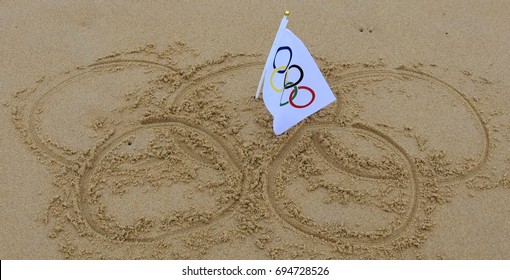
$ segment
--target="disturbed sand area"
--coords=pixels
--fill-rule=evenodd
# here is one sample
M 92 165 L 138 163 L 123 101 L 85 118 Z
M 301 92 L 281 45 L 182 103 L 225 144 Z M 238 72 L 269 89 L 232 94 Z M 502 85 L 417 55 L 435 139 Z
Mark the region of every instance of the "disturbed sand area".
M 451 36 L 465 43 L 478 33 L 488 37 L 485 45 L 466 47 L 467 56 L 451 47 L 448 54 L 430 45 L 395 47 L 398 35 L 389 35 L 381 23 L 363 18 L 361 8 L 347 5 L 358 17 L 320 22 L 347 29 L 327 38 L 316 36 L 314 26 L 302 23 L 308 18 L 299 14 L 306 6 L 289 1 L 287 5 L 298 11 L 289 26 L 308 45 L 338 100 L 279 137 L 272 133 L 272 119 L 262 102 L 252 98 L 277 21 L 261 24 L 270 31 L 248 29 L 269 40 L 252 46 L 226 38 L 230 48 L 210 37 L 211 49 L 197 43 L 198 26 L 187 26 L 187 32 L 159 41 L 148 35 L 117 42 L 122 48 L 96 41 L 92 51 L 70 45 L 78 54 L 70 62 L 50 67 L 53 71 L 17 76 L 5 69 L 20 69 L 12 62 L 1 68 L 11 90 L 3 94 L 2 151 L 9 160 L 3 161 L 2 212 L 2 258 L 208 258 L 299 258 L 340 259 L 383 258 L 508 258 L 510 182 L 510 140 L 508 83 L 504 79 L 506 56 L 497 61 L 495 55 L 509 39 L 487 32 L 498 20 L 497 5 L 484 8 L 491 14 L 479 16 L 481 22 L 460 26 L 476 8 L 466 9 L 453 2 L 425 10 L 435 23 L 423 31 L 413 17 L 403 17 L 410 29 L 396 30 L 401 35 L 423 37 L 440 45 Z M 62 36 L 71 42 L 99 32 L 102 21 L 94 16 L 112 12 L 116 21 L 108 26 L 119 33 L 125 29 L 117 22 L 137 16 L 116 12 L 120 7 L 103 8 L 78 2 L 67 7 L 49 4 L 34 16 L 68 9 L 77 13 L 59 20 L 77 29 Z M 351 38 L 367 48 L 362 51 L 346 43 L 332 49 L 330 38 Z M 419 18 L 424 12 L 394 2 L 383 9 L 395 8 Z M 368 8 L 383 22 L 401 26 L 375 5 Z M 189 3 L 178 8 L 190 14 L 205 12 L 206 7 Z M 225 34 L 243 32 L 241 26 L 222 31 L 219 21 L 204 17 Z M 223 23 L 233 19 L 214 7 Z M 60 60 L 58 52 L 40 56 L 52 59 Z M 50 21 L 47 33 L 53 35 L 55 27 Z M 4 55 L 17 52 L 3 46 Z M 236 6 L 241 17 L 246 8 Z M 434 38 L 439 31 L 446 39 Z M 321 10 L 316 14 L 324 16 L 329 12 Z M 164 24 L 161 15 L 154 21 Z M 22 41 L 24 35 L 12 35 Z M 153 26 L 146 18 L 146 28 Z M 34 25 L 25 30 L 39 30 Z

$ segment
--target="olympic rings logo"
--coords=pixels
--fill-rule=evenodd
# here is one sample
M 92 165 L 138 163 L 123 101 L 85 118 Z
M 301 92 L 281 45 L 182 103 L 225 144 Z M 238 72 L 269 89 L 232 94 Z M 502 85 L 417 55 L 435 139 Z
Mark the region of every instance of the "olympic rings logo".
M 276 52 L 273 61 L 273 71 L 270 77 L 270 84 L 273 90 L 278 93 L 281 93 L 280 106 L 285 106 L 289 104 L 293 107 L 299 109 L 305 108 L 311 105 L 314 101 L 316 96 L 314 91 L 310 87 L 306 86 L 298 86 L 304 78 L 304 71 L 299 65 L 295 64 L 291 65 L 292 57 L 292 49 L 288 46 L 281 46 Z M 303 90 L 309 91 L 311 98 L 309 102 L 305 104 L 301 105 L 295 103 L 294 100 Z M 289 54 L 289 59 L 286 65 L 276 67 L 275 63 L 278 55 L 281 51 L 287 51 Z M 283 84 L 281 88 L 276 87 L 273 80 L 276 74 L 284 74 Z M 296 82 L 287 81 L 291 69 L 296 69 L 299 73 L 299 77 Z M 293 88 L 289 95 L 288 100 L 282 103 L 285 89 Z

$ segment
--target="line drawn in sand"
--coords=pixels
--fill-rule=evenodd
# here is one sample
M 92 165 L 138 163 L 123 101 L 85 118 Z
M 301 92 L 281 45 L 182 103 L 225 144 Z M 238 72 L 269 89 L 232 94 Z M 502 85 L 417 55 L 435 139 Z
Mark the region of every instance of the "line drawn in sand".
M 69 167 L 78 166 L 77 206 L 91 230 L 111 240 L 150 242 L 162 240 L 166 237 L 190 232 L 215 223 L 239 210 L 238 203 L 246 194 L 243 188 L 259 175 L 247 174 L 246 163 L 250 161 L 244 152 L 242 136 L 227 133 L 221 136 L 211 123 L 198 118 L 199 111 L 178 115 L 158 114 L 170 108 L 181 108 L 194 99 L 197 89 L 217 80 L 228 86 L 229 76 L 244 71 L 253 72 L 256 81 L 261 62 L 234 57 L 229 65 L 218 63 L 184 81 L 169 92 L 153 81 L 166 74 L 175 74 L 181 70 L 163 63 L 134 59 L 101 61 L 69 75 L 46 90 L 39 90 L 22 100 L 25 106 L 19 122 L 28 143 L 41 153 Z M 279 221 L 313 239 L 317 238 L 336 243 L 349 243 L 367 246 L 377 246 L 415 237 L 423 230 L 429 230 L 430 215 L 425 210 L 429 183 L 414 161 L 421 156 L 409 143 L 402 143 L 400 134 L 385 128 L 360 114 L 345 124 L 315 115 L 289 132 L 289 138 L 283 146 L 276 138 L 262 140 L 275 150 L 260 151 L 266 158 L 277 157 L 274 161 L 263 164 L 255 171 L 265 175 L 262 191 L 265 201 Z M 337 94 L 339 99 L 333 110 L 334 120 L 341 120 L 354 101 L 361 107 L 370 105 L 371 100 L 349 96 L 358 82 L 370 88 L 386 79 L 414 83 L 418 81 L 433 85 L 447 95 L 458 101 L 460 112 L 474 120 L 473 128 L 480 140 L 473 161 L 462 173 L 451 176 L 432 176 L 436 183 L 444 185 L 471 178 L 485 165 L 489 152 L 488 130 L 476 109 L 463 94 L 447 83 L 430 75 L 410 70 L 367 69 L 327 78 L 332 88 L 351 87 L 347 93 Z M 67 94 L 93 93 L 85 99 L 94 100 L 84 106 L 69 106 L 86 110 L 73 120 L 60 119 L 51 114 L 51 108 L 63 108 Z M 90 129 L 90 115 L 104 117 L 106 124 L 99 123 L 97 132 Z M 134 83 L 122 88 L 122 81 L 115 84 L 115 75 L 129 75 Z M 74 136 L 55 134 L 50 130 L 60 123 L 64 129 L 57 129 L 59 133 L 74 132 Z M 266 132 L 262 126 L 249 126 L 255 136 Z M 293 155 L 300 146 L 308 146 L 309 154 Z M 152 93 L 149 102 L 139 103 L 141 93 Z M 289 186 L 301 190 L 301 196 L 287 193 Z M 239 89 L 223 92 L 219 94 L 237 96 Z M 225 109 L 237 113 L 240 109 L 226 103 Z M 360 222 L 341 218 L 363 216 Z M 96 91 L 110 82 L 110 88 L 104 92 Z M 310 161 L 321 168 L 308 170 Z M 107 106 L 100 110 L 93 107 L 99 103 Z M 141 209 L 136 204 L 154 206 Z M 83 139 L 91 139 L 84 145 L 80 144 Z M 152 209 L 168 209 L 164 213 Z M 327 214 L 324 209 L 337 211 Z M 452 107 L 447 103 L 443 109 Z M 386 111 L 390 116 L 396 112 Z M 426 135 L 431 139 L 437 135 Z
M 131 59 L 99 62 L 90 65 L 77 74 L 73 74 L 41 94 L 36 93 L 32 95 L 37 98 L 29 110 L 26 124 L 28 136 L 40 151 L 58 161 L 71 166 L 80 161 L 78 157 L 80 153 L 97 145 L 97 138 L 90 141 L 85 133 L 77 133 L 74 138 L 67 135 L 61 138 L 69 140 L 68 143 L 56 142 L 46 134 L 64 131 L 70 134 L 76 127 L 81 126 L 82 132 L 88 128 L 81 118 L 81 123 L 72 122 L 74 116 L 79 117 L 85 115 L 75 111 L 65 114 L 66 118 L 62 119 L 55 118 L 49 125 L 55 126 L 43 132 L 41 127 L 45 108 L 49 113 L 53 109 L 64 109 L 69 108 L 77 109 L 65 104 L 58 103 L 60 98 L 73 98 L 75 103 L 82 102 L 77 108 L 83 111 L 88 105 L 97 106 L 106 106 L 102 113 L 106 116 L 117 110 L 121 110 L 127 104 L 118 104 L 117 108 L 107 105 L 116 105 L 105 101 L 118 94 L 116 99 L 123 102 L 125 92 L 100 92 L 99 96 L 93 96 L 93 91 L 88 88 L 78 88 L 73 92 L 72 87 L 81 83 L 89 86 L 94 83 L 107 81 L 97 81 L 97 76 L 114 75 L 118 74 L 129 75 L 121 71 L 130 71 L 129 67 L 134 67 L 137 72 L 155 71 L 157 73 L 175 71 L 174 67 L 156 62 Z M 76 142 L 88 141 L 88 146 L 80 147 Z M 105 131 L 100 137 L 107 139 L 110 133 Z M 118 129 L 122 126 L 118 121 L 112 129 Z M 141 78 L 138 72 L 134 74 L 137 78 Z M 115 78 L 110 76 L 110 81 L 114 82 Z M 117 83 L 111 83 L 115 86 L 121 86 Z M 91 100 L 96 103 L 87 104 Z M 62 93 L 69 93 L 66 97 Z M 121 117 L 126 118 L 126 113 Z M 81 97 L 78 93 L 84 93 Z M 103 84 L 104 88 L 109 86 Z M 52 104 L 47 104 L 52 100 Z M 96 110 L 91 112 L 98 113 Z M 77 145 L 71 148 L 73 144 Z
M 337 86 L 360 80 L 366 80 L 377 79 L 388 77 L 395 77 L 399 80 L 420 80 L 443 87 L 442 91 L 454 96 L 453 99 L 459 99 L 468 116 L 474 118 L 478 136 L 482 139 L 479 151 L 480 155 L 475 164 L 471 165 L 469 170 L 464 170 L 463 174 L 454 178 L 433 178 L 441 184 L 445 184 L 467 179 L 477 173 L 487 159 L 489 144 L 488 131 L 479 114 L 474 107 L 463 94 L 447 83 L 432 76 L 419 72 L 399 69 L 393 70 L 372 69 L 352 73 L 332 79 L 331 86 Z M 416 167 L 413 162 L 417 155 L 412 155 L 401 145 L 386 134 L 366 124 L 358 123 L 353 126 L 358 129 L 364 129 L 368 134 L 372 133 L 387 145 L 392 146 L 406 159 L 413 181 L 413 193 L 407 213 L 406 218 L 397 225 L 393 224 L 392 229 L 385 232 L 371 233 L 371 236 L 367 236 L 365 242 L 360 237 L 348 241 L 352 243 L 369 244 L 377 244 L 391 241 L 396 239 L 407 230 L 414 222 L 419 220 L 415 215 L 417 211 L 417 203 L 418 197 L 417 193 L 418 183 Z M 267 197 L 280 216 L 289 224 L 301 231 L 308 233 L 317 237 L 335 242 L 344 240 L 319 233 L 311 227 L 307 227 L 281 213 L 283 209 L 278 204 L 276 197 L 272 191 L 268 191 Z M 223 69 L 220 71 L 206 75 L 196 84 L 185 87 L 175 100 L 178 105 L 195 89 L 201 84 L 228 74 L 238 69 Z M 356 172 L 352 170 L 343 170 L 356 175 L 368 178 L 383 180 L 393 178 L 387 174 L 369 174 L 363 170 Z M 319 147 L 314 147 L 321 156 L 333 165 L 335 160 Z M 268 181 L 268 189 L 275 188 L 271 178 L 275 177 L 271 174 L 278 164 L 268 167 L 270 173 Z M 295 134 L 299 134 L 308 129 L 311 124 L 313 128 L 313 120 L 310 124 L 305 124 L 292 134 L 291 138 L 295 140 Z M 341 113 L 345 104 L 337 102 L 337 113 Z M 240 69 L 251 67 L 259 67 L 258 63 L 243 65 Z M 416 228 L 420 227 L 425 228 L 424 223 L 416 222 Z M 420 219 L 428 219 L 424 213 L 420 213 Z M 281 161 L 281 156 L 286 152 L 280 152 L 277 161 Z M 312 140 L 316 145 L 318 141 L 313 136 Z M 291 145 L 292 139 L 287 145 Z
M 350 206 L 359 207 L 367 205 L 373 215 L 374 204 L 360 196 L 362 192 L 342 187 L 342 176 L 337 178 L 339 185 L 322 182 L 318 184 L 311 181 L 292 183 L 292 176 L 300 177 L 298 169 L 292 174 L 287 174 L 288 165 L 281 167 L 289 156 L 293 158 L 295 165 L 299 165 L 298 155 L 304 151 L 300 150 L 292 155 L 293 148 L 301 142 L 307 133 L 312 150 L 330 166 L 339 171 L 337 174 L 347 173 L 360 179 L 371 179 L 374 185 L 396 177 L 383 173 L 392 171 L 384 168 L 380 173 L 370 172 L 379 166 L 372 161 L 361 162 L 345 155 L 336 155 L 331 151 L 327 151 L 321 146 L 316 133 L 309 132 L 319 128 L 334 127 L 334 124 L 309 124 L 300 126 L 283 147 L 269 169 L 267 179 L 267 197 L 277 215 L 286 223 L 300 231 L 323 240 L 327 240 L 332 242 L 364 245 L 389 243 L 398 239 L 404 240 L 406 231 L 411 232 L 411 237 L 422 229 L 430 230 L 430 217 L 422 204 L 427 201 L 423 197 L 424 188 L 436 187 L 469 179 L 477 174 L 487 161 L 489 150 L 489 140 L 488 129 L 477 110 L 463 94 L 447 83 L 430 75 L 411 70 L 397 69 L 393 70 L 379 69 L 353 72 L 330 79 L 330 85 L 334 88 L 348 86 L 347 90 L 338 95 L 338 101 L 335 106 L 337 114 L 342 115 L 347 106 L 352 106 L 354 102 L 345 102 L 359 81 L 361 85 L 366 87 L 388 78 L 394 78 L 405 81 L 420 80 L 437 85 L 459 100 L 465 110 L 474 120 L 479 140 L 479 155 L 475 163 L 464 169 L 462 174 L 444 178 L 433 174 L 433 183 L 427 182 L 425 187 L 426 178 L 417 168 L 415 164 L 418 154 L 412 153 L 393 138 L 374 127 L 379 124 L 360 119 L 358 111 L 352 125 L 337 125 L 339 129 L 347 131 L 360 130 L 369 134 L 364 139 L 372 138 L 386 143 L 378 146 L 386 146 L 394 148 L 405 161 L 412 178 L 408 183 L 412 190 L 412 195 L 408 195 L 408 201 L 400 200 L 401 205 L 406 205 L 407 211 L 401 211 L 402 218 L 385 229 L 368 231 L 364 233 L 355 230 L 361 225 L 351 223 L 351 228 L 341 221 L 342 217 L 336 220 L 328 220 L 323 223 L 311 217 L 313 213 L 302 214 L 306 211 L 293 200 L 303 197 L 301 205 L 320 204 L 326 208 L 340 211 L 330 215 L 339 215 L 355 216 L 363 212 L 355 213 L 347 211 Z M 340 207 L 327 208 L 331 201 L 324 205 L 324 199 L 315 195 L 313 200 L 309 194 L 317 189 L 317 184 L 326 189 L 338 191 L 337 195 L 350 196 L 353 201 L 340 201 Z M 291 199 L 286 186 L 295 187 L 300 184 L 314 186 Z M 350 168 L 341 164 L 345 160 L 360 164 L 361 167 Z M 377 109 L 388 114 L 393 113 L 380 105 Z M 393 128 L 392 124 L 384 123 L 384 126 Z M 365 104 L 361 101 L 357 100 L 361 108 Z M 320 206 L 312 208 L 320 212 Z M 362 195 L 371 196 L 370 191 Z M 375 222 L 367 217 L 367 221 Z M 355 146 L 355 141 L 349 143 Z M 331 141 L 329 145 L 335 146 Z M 383 184 L 380 188 L 385 189 Z
M 417 209 L 417 204 L 419 184 L 415 170 L 410 157 L 400 146 L 385 135 L 374 129 L 361 124 L 355 124 L 351 127 L 341 126 L 333 124 L 303 126 L 292 135 L 269 169 L 267 196 L 277 214 L 287 223 L 299 230 L 316 237 L 333 242 L 347 242 L 355 244 L 376 244 L 394 239 L 402 233 L 409 227 Z M 352 197 L 354 201 L 339 203 L 344 204 L 357 205 L 359 210 L 365 211 L 364 215 L 357 215 L 357 219 L 367 215 L 374 215 L 374 206 L 381 202 L 372 200 L 381 200 L 385 197 L 391 196 L 393 192 L 401 194 L 396 198 L 392 197 L 395 201 L 400 200 L 406 210 L 399 214 L 391 225 L 381 229 L 374 229 L 367 233 L 357 232 L 338 222 L 321 223 L 303 215 L 304 210 L 299 208 L 289 197 L 290 190 L 285 188 L 290 186 L 294 189 L 298 185 L 291 183 L 294 177 L 304 176 L 308 177 L 307 185 L 316 185 L 328 188 L 342 197 Z M 319 143 L 325 139 L 319 140 L 319 135 L 336 130 L 342 134 L 351 134 L 347 136 L 359 136 L 373 146 L 382 148 L 388 155 L 380 158 L 380 163 L 373 159 L 356 159 L 348 156 L 356 154 L 351 151 L 342 151 L 335 155 L 338 161 L 331 161 L 332 156 L 325 158 L 328 166 L 333 167 L 333 171 L 312 173 L 312 175 L 303 174 L 304 171 L 288 174 L 288 170 L 292 165 L 296 165 L 299 171 L 300 164 L 322 165 L 316 155 L 323 156 L 324 150 Z M 301 206 L 317 203 L 325 206 L 336 203 L 333 201 L 324 204 L 323 199 L 311 199 L 304 196 Z M 356 184 L 380 185 L 381 190 L 365 189 L 357 188 Z M 309 194 L 318 187 L 309 188 L 301 193 Z M 342 216 L 342 212 L 329 214 L 334 217 Z M 300 159 L 303 154 L 311 162 Z M 314 150 L 310 155 L 303 151 L 308 150 Z M 294 161 L 287 161 L 287 157 L 292 157 Z M 319 167 L 318 170 L 326 170 L 329 168 Z M 345 147 L 356 142 L 348 142 Z M 367 209 L 363 210 L 361 205 L 365 205 Z M 351 184 L 342 184 L 348 180 Z M 357 164 L 361 164 L 365 166 L 360 168 Z M 353 165 L 357 170 L 348 166 Z M 334 138 L 331 134 L 328 138 Z M 325 181 L 319 178 L 327 178 Z M 387 188 L 387 194 L 383 189 Z M 369 219 L 371 223 L 375 222 Z
M 181 117 L 159 119 L 155 118 L 145 118 L 147 107 L 133 105 L 129 102 L 125 102 L 126 92 L 119 90 L 115 97 L 121 101 L 110 113 L 119 115 L 113 130 L 100 140 L 95 137 L 88 147 L 71 147 L 54 140 L 41 132 L 41 122 L 44 121 L 43 108 L 49 111 L 53 106 L 46 104 L 60 99 L 64 93 L 77 94 L 72 91 L 66 93 L 66 88 L 76 86 L 91 77 L 93 81 L 97 82 L 95 75 L 106 76 L 118 73 L 125 75 L 124 71 L 133 69 L 144 74 L 154 74 L 150 79 L 141 80 L 151 84 L 159 75 L 175 71 L 174 67 L 156 62 L 133 59 L 121 59 L 123 60 L 103 61 L 79 69 L 78 74 L 72 74 L 45 91 L 40 89 L 28 96 L 23 96 L 23 109 L 27 110 L 16 121 L 20 130 L 25 131 L 26 141 L 41 154 L 72 168 L 80 178 L 77 205 L 92 230 L 110 239 L 130 241 L 153 241 L 169 235 L 188 231 L 202 225 L 210 225 L 230 212 L 239 198 L 244 181 L 244 176 L 240 167 L 240 157 L 234 154 L 235 149 L 231 149 L 225 140 L 199 127 L 191 120 Z M 198 173 L 197 177 L 213 180 L 214 176 L 208 178 L 203 169 L 208 169 L 210 174 L 216 168 L 224 169 L 223 180 L 205 182 L 179 195 L 190 197 L 195 192 L 203 193 L 214 192 L 216 201 L 222 205 L 211 206 L 211 211 L 197 211 L 202 206 L 200 200 L 187 210 L 174 211 L 174 217 L 165 217 L 163 221 L 150 220 L 142 215 L 134 224 L 121 226 L 115 223 L 115 217 L 107 213 L 108 207 L 96 207 L 94 214 L 89 206 L 90 196 L 84 189 L 90 188 L 91 173 L 97 170 L 96 162 L 98 154 L 108 153 L 110 148 L 129 135 L 141 131 L 145 131 L 150 127 L 172 127 L 179 123 L 182 129 L 189 130 L 208 139 L 210 146 L 206 151 L 217 150 L 218 155 L 213 159 L 205 158 L 192 150 L 198 147 L 192 146 L 186 147 L 186 139 L 178 139 L 174 136 L 173 148 L 180 150 L 188 161 L 200 164 L 193 171 Z M 99 95 L 92 91 L 84 93 L 95 93 L 84 97 L 104 104 L 105 96 Z M 153 159 L 146 162 L 135 163 L 131 166 L 136 169 L 148 164 L 157 164 L 161 159 Z M 127 190 L 120 191 L 112 189 L 108 193 L 126 197 Z M 160 222 L 156 235 L 149 230 L 158 227 L 156 222 Z M 80 126 L 85 127 L 84 123 L 75 123 L 72 127 Z M 83 135 L 78 135 L 77 140 L 84 140 Z M 224 189 L 223 198 L 217 195 Z M 180 223 L 188 224 L 181 227 L 174 225 Z M 106 197 L 104 190 L 100 196 Z M 170 172 L 162 168 L 161 172 Z M 125 172 L 124 176 L 133 175 Z M 195 221 L 181 221 L 186 219 Z M 58 97 L 50 100 L 54 96 Z
M 240 163 L 237 157 L 233 155 L 226 142 L 204 129 L 196 127 L 193 122 L 184 118 L 175 117 L 171 119 L 145 121 L 144 125 L 124 133 L 102 147 L 91 162 L 90 167 L 86 169 L 80 180 L 80 207 L 86 220 L 93 230 L 112 239 L 131 241 L 151 241 L 173 234 L 185 232 L 206 225 L 210 225 L 233 210 L 241 195 L 244 181 Z M 126 196 L 129 192 L 136 192 L 127 199 L 116 198 L 122 202 L 117 217 L 106 212 L 107 207 L 100 201 L 106 197 L 118 195 Z M 141 208 L 139 218 L 130 220 L 130 225 L 119 226 L 118 219 L 135 208 Z M 161 208 L 177 208 L 165 213 L 149 211 L 157 206 Z M 150 199 L 141 200 L 146 193 Z
M 463 113 L 459 108 L 457 111 L 461 111 L 464 115 L 458 119 L 465 121 L 472 119 L 475 133 L 473 133 L 472 138 L 477 138 L 478 144 L 474 149 L 464 149 L 467 150 L 475 150 L 478 154 L 469 167 L 463 169 L 463 174 L 452 176 L 447 176 L 444 178 L 438 178 L 440 183 L 450 183 L 468 179 L 474 176 L 484 165 L 487 160 L 489 152 L 489 131 L 480 114 L 464 94 L 448 83 L 431 75 L 406 68 L 401 68 L 392 70 L 381 69 L 352 72 L 332 79 L 330 83 L 332 87 L 346 85 L 352 82 L 359 81 L 373 81 L 370 83 L 376 83 L 378 79 L 383 79 L 392 78 L 400 81 L 412 82 L 418 80 L 440 87 L 436 90 L 445 92 L 449 96 L 458 100 L 463 109 Z M 447 138 L 453 138 L 456 131 L 449 131 L 443 128 L 440 142 L 450 140 L 451 144 L 455 143 L 458 146 L 469 140 L 469 137 L 464 138 L 460 138 L 456 141 Z M 447 127 L 448 123 L 434 123 L 429 119 L 424 119 L 420 122 L 412 122 L 416 126 L 420 125 L 429 127 L 433 125 L 438 127 L 443 126 Z M 337 112 L 340 113 L 345 109 L 342 102 L 337 102 L 336 107 Z M 451 123 L 451 127 L 457 125 L 459 128 L 466 125 L 463 123 Z M 425 95 L 424 98 L 429 98 L 426 92 L 419 92 L 415 95 Z M 385 112 L 386 108 L 380 108 L 369 112 L 372 113 L 375 111 Z M 394 110 L 386 113 L 399 113 L 399 108 L 391 108 Z M 426 114 L 430 114 L 426 111 L 430 108 L 419 108 Z M 345 95 L 338 95 L 339 100 L 346 99 Z M 440 136 L 430 135 L 426 136 L 430 138 Z M 441 114 L 446 114 L 448 110 L 444 110 Z M 440 104 L 434 104 L 435 107 Z M 456 108 L 450 108 L 451 111 Z M 416 115 L 422 115 L 415 112 Z M 431 99 L 435 97 L 430 96 Z

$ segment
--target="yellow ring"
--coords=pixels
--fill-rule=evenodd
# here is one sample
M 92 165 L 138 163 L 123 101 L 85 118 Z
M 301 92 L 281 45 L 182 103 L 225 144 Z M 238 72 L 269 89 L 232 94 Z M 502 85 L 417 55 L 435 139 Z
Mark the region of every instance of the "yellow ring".
M 279 71 L 285 69 L 286 69 L 287 66 L 281 66 L 279 67 L 274 69 L 272 73 L 271 72 L 270 80 L 270 84 L 273 90 L 278 93 L 283 91 L 283 89 L 277 89 L 273 83 L 274 74 Z

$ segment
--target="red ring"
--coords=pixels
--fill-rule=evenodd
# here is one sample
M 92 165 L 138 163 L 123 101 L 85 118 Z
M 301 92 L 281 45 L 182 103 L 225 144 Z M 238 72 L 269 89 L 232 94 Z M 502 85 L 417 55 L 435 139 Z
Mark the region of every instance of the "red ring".
M 311 93 L 312 97 L 312 98 L 307 104 L 303 105 L 297 105 L 293 102 L 292 97 L 294 93 L 294 88 L 292 91 L 289 96 L 289 102 L 291 105 L 292 106 L 299 109 L 308 107 L 308 106 L 312 104 L 315 98 L 315 92 L 310 88 L 306 86 L 299 86 L 298 89 L 305 89 L 309 91 Z

